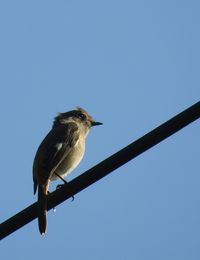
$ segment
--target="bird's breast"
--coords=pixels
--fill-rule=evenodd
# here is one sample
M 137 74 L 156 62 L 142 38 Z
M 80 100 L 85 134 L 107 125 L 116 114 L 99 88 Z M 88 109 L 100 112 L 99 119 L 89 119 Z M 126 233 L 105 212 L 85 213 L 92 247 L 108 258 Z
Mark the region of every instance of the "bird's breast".
M 67 175 L 76 168 L 82 159 L 85 151 L 85 143 L 82 139 L 81 141 L 79 140 L 74 147 L 71 147 L 69 152 L 65 158 L 63 160 L 55 171 L 58 174 L 63 177 Z M 60 179 L 54 173 L 51 177 L 51 180 Z

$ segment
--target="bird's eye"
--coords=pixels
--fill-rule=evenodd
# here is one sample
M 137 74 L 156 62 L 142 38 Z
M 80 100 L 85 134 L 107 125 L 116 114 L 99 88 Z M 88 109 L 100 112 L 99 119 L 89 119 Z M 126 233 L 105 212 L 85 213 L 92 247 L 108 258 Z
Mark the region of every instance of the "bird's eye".
M 86 118 L 86 117 L 83 113 L 79 113 L 78 116 L 81 120 L 85 120 Z

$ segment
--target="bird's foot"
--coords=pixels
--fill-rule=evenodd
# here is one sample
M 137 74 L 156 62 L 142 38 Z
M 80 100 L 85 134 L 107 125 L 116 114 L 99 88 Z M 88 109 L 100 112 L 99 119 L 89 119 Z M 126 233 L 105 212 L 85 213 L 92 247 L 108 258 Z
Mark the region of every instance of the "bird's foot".
M 68 183 L 69 182 L 65 181 L 65 184 L 60 184 L 56 186 L 56 190 L 62 188 L 62 186 Z M 74 195 L 73 194 L 71 198 L 73 199 L 70 201 L 74 201 Z

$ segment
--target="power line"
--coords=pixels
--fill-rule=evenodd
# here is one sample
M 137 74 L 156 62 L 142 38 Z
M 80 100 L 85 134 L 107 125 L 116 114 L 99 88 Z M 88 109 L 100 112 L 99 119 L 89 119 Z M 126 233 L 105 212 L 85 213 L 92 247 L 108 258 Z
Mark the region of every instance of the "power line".
M 145 135 L 111 156 L 98 164 L 81 175 L 77 177 L 67 184 L 64 185 L 59 189 L 55 191 L 48 195 L 48 210 L 49 210 L 91 185 L 107 175 L 116 169 L 139 155 L 157 144 L 197 119 L 200 117 L 200 101 L 195 104 L 169 120 Z M 18 229 L 22 227 L 36 218 L 37 218 L 37 203 L 34 203 L 12 217 L 0 224 L 0 239 L 4 238 Z

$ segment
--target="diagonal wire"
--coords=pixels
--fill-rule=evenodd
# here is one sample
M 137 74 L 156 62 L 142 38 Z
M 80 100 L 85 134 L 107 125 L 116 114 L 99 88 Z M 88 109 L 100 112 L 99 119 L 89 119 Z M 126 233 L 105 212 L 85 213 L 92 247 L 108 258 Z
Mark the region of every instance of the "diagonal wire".
M 67 184 L 63 185 L 63 187 L 59 189 L 48 195 L 48 210 L 51 209 L 99 180 L 107 175 L 116 169 L 139 155 L 157 144 L 197 119 L 200 117 L 200 101 L 185 110 L 137 140 L 127 146 L 103 161 L 98 164 L 81 175 L 77 177 Z M 22 227 L 36 218 L 37 218 L 37 203 L 34 203 L 20 212 L 0 224 L 0 239 L 4 238 L 18 229 Z

